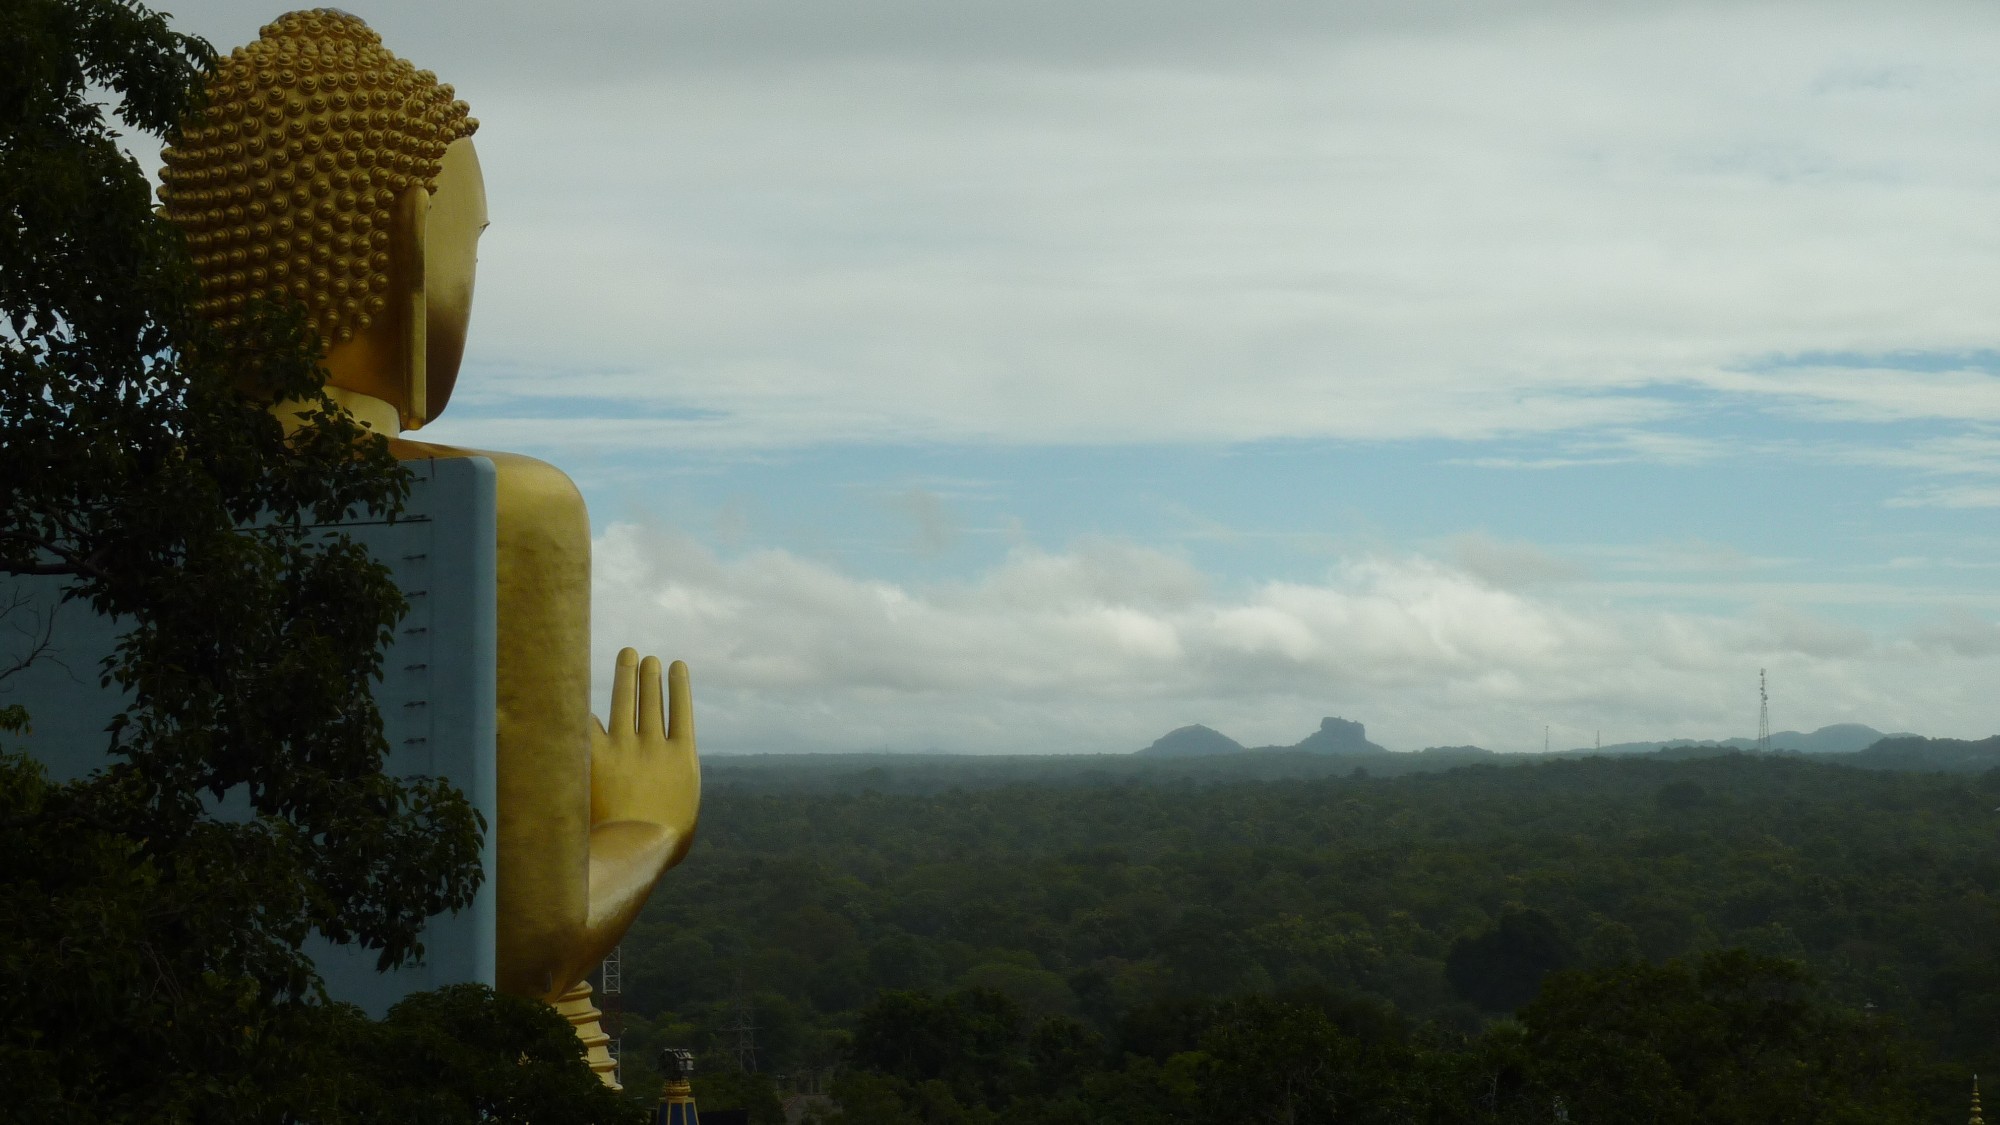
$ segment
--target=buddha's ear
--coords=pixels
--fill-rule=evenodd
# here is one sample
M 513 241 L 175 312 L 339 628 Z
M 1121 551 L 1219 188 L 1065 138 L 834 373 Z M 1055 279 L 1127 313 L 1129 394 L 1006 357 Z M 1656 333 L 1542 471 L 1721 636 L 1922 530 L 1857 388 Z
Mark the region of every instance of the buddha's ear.
M 396 275 L 394 315 L 400 318 L 400 358 L 403 369 L 402 424 L 405 429 L 418 429 L 428 420 L 427 339 L 428 313 L 425 278 L 426 242 L 430 192 L 418 183 L 405 190 L 398 199 L 392 218 L 391 255 Z

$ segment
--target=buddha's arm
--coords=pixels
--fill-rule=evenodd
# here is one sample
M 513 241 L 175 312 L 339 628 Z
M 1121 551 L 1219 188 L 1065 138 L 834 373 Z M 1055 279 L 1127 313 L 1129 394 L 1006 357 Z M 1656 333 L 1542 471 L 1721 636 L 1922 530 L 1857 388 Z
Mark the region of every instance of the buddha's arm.
M 553 999 L 575 981 L 566 978 L 588 914 L 590 714 L 590 543 L 586 507 L 571 480 L 551 465 L 518 455 L 480 452 L 496 465 L 497 585 L 497 741 L 498 823 L 494 826 L 496 848 L 497 984 L 502 991 Z
M 496 467 L 497 577 L 498 822 L 495 826 L 498 988 L 552 1000 L 589 973 L 623 934 L 662 872 L 681 859 L 692 839 L 700 787 L 686 669 L 677 662 L 667 678 L 673 704 L 670 715 L 663 706 L 659 661 L 621 653 L 608 728 L 589 715 L 590 530 L 582 498 L 566 475 L 546 463 L 520 456 L 398 440 L 391 444 L 400 458 L 486 456 Z

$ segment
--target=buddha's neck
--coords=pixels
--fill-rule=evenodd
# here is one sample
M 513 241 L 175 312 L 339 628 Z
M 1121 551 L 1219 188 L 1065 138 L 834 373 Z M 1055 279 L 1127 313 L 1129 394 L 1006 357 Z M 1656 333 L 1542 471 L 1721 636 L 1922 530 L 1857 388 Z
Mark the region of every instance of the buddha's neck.
M 326 389 L 327 396 L 345 408 L 362 424 L 387 437 L 395 437 L 401 432 L 400 415 L 396 407 L 383 399 L 329 385 Z
M 331 385 L 324 387 L 327 397 L 347 411 L 365 426 L 387 437 L 394 438 L 401 432 L 400 416 L 396 406 L 380 398 Z M 284 423 L 288 432 L 299 424 L 298 417 L 305 405 L 294 400 L 276 404 L 272 409 Z

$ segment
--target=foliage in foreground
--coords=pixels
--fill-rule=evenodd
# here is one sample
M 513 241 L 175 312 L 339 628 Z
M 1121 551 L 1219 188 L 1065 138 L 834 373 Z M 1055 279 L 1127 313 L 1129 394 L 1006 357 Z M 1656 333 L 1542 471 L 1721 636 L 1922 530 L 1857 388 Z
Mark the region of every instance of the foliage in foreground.
M 249 309 L 249 325 L 224 339 L 196 316 L 183 234 L 153 214 L 149 181 L 120 145 L 100 103 L 108 99 L 129 131 L 164 137 L 187 113 L 213 52 L 132 0 L 7 0 L 0 4 L 0 618 L 25 647 L 0 653 L 0 735 L 29 730 L 35 701 L 6 695 L 8 681 L 43 654 L 47 610 L 22 591 L 65 588 L 63 612 L 115 616 L 125 630 L 101 677 L 131 702 L 97 747 L 108 765 L 83 780 L 52 784 L 36 764 L 0 745 L 0 1118 L 27 1121 L 619 1121 L 640 1112 L 594 1082 L 568 1025 L 544 1006 L 467 988 L 411 999 L 382 1022 L 326 999 L 302 944 L 314 933 L 376 951 L 384 968 L 420 957 L 426 919 L 469 903 L 480 882 L 480 818 L 460 793 L 435 779 L 390 776 L 371 686 L 403 602 L 384 569 L 348 538 L 316 528 L 355 512 L 393 519 L 408 483 L 386 448 L 323 398 L 318 344 L 294 309 Z M 259 401 L 303 401 L 318 423 L 289 438 Z

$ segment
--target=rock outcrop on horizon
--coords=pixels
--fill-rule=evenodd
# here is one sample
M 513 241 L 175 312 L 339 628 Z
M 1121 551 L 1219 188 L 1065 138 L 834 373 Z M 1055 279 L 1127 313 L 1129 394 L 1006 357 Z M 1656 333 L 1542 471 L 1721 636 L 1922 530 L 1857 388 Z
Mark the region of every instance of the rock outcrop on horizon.
M 1146 748 L 1135 752 L 1135 756 L 1166 758 L 1186 758 L 1251 753 L 1300 752 L 1323 755 L 1382 755 L 1390 752 L 1367 739 L 1364 724 L 1335 717 L 1322 718 L 1319 729 L 1295 744 L 1262 746 L 1247 749 L 1235 740 L 1209 727 L 1197 724 L 1180 727 L 1163 736 Z
M 1367 740 L 1364 723 L 1333 717 L 1322 718 L 1320 729 L 1291 747 L 1271 747 L 1259 748 L 1268 750 L 1285 749 L 1320 754 L 1385 754 L 1389 752 L 1384 747 Z

